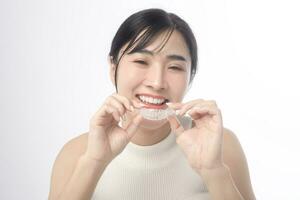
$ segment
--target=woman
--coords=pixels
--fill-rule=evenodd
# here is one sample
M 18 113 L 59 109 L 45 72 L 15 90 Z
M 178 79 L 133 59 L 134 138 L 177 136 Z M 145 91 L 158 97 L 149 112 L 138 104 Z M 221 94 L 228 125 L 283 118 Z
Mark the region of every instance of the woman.
M 91 119 L 89 131 L 73 139 L 64 145 L 55 162 L 53 168 L 49 200 L 84 199 L 115 200 L 124 199 L 151 199 L 155 200 L 166 199 L 190 200 L 211 199 L 217 200 L 224 199 L 236 200 L 244 199 L 251 200 L 255 198 L 250 181 L 246 159 L 237 138 L 231 131 L 223 127 L 221 113 L 215 101 L 199 99 L 184 103 L 181 103 L 191 83 L 196 72 L 197 60 L 197 47 L 195 38 L 187 23 L 177 16 L 159 9 L 147 9 L 134 14 L 124 21 L 113 39 L 109 58 L 111 79 L 116 88 L 116 93 L 110 95 Z M 147 119 L 140 111 L 141 107 L 153 114 L 162 113 L 167 109 L 177 111 L 164 119 L 156 120 Z

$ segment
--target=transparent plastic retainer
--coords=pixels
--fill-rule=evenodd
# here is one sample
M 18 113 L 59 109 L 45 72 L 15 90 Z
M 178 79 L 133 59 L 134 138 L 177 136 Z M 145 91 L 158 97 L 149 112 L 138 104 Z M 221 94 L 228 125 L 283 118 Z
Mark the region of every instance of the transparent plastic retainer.
M 139 111 L 142 116 L 146 119 L 151 120 L 161 120 L 165 119 L 169 116 L 175 114 L 175 111 L 172 109 L 168 107 L 168 108 L 163 110 L 161 109 L 142 108 Z

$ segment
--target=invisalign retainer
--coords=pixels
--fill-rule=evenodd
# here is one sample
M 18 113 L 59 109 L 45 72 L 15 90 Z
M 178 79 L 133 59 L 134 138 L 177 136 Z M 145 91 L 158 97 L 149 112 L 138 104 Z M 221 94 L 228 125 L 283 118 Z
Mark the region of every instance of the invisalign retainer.
M 170 115 L 176 114 L 174 113 L 176 112 L 172 109 L 168 107 L 169 108 L 162 110 L 163 109 L 158 109 L 144 108 L 144 107 L 139 110 L 141 115 L 146 119 L 151 120 L 161 120 L 166 118 Z

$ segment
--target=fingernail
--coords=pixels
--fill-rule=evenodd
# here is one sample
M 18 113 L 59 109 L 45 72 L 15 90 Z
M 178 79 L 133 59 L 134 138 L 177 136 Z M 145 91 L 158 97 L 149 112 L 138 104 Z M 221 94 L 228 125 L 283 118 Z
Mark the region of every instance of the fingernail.
M 172 103 L 171 102 L 167 102 L 166 105 L 170 106 Z
M 134 111 L 134 107 L 132 106 L 130 106 L 130 109 L 133 113 Z

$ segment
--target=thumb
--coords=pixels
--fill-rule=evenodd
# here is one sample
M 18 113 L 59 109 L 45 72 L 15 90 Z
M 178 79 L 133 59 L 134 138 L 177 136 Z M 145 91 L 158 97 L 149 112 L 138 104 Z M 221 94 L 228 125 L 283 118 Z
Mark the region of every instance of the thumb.
M 171 130 L 175 133 L 176 137 L 177 137 L 182 134 L 185 130 L 181 124 L 180 123 L 180 122 L 175 114 L 168 116 L 168 118 L 167 118 L 170 124 Z
M 137 114 L 133 119 L 127 126 L 125 129 L 125 130 L 127 133 L 127 135 L 130 142 L 131 139 L 135 134 L 138 128 L 140 123 L 143 119 L 143 117 L 139 114 Z
M 167 102 L 166 105 L 174 110 L 177 110 L 182 108 L 184 104 L 179 102 L 171 103 L 173 102 Z

